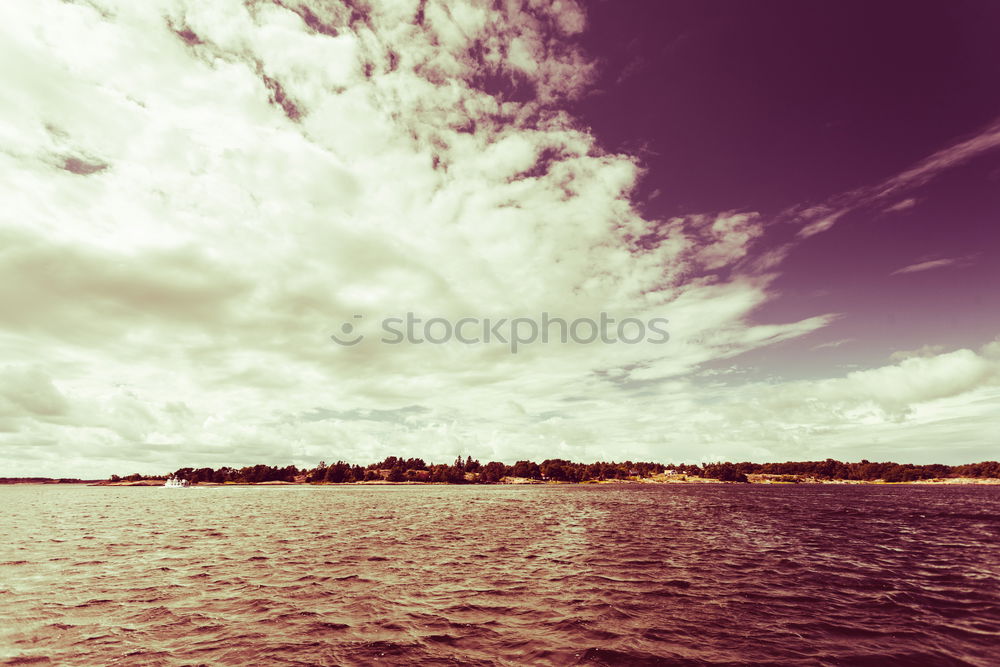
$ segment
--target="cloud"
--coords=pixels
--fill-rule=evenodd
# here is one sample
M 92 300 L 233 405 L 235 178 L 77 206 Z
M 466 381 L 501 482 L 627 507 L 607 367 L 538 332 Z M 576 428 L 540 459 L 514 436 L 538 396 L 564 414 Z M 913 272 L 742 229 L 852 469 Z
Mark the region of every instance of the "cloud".
M 894 204 L 884 209 L 885 213 L 899 212 L 911 209 L 917 205 L 917 199 L 913 198 L 907 198 L 901 200 Z
M 831 348 L 836 348 L 856 341 L 858 339 L 852 338 L 846 338 L 825 342 L 814 346 L 810 349 L 817 350 Z
M 8 366 L 3 368 L 0 384 L 0 418 L 22 415 L 29 415 L 35 418 L 50 418 L 65 414 L 68 409 L 68 404 L 65 398 L 49 377 L 40 368 L 21 366 Z
M 1000 118 L 975 134 L 953 145 L 938 151 L 908 169 L 876 186 L 869 195 L 872 200 L 883 200 L 900 192 L 924 185 L 943 171 L 956 167 L 986 152 L 1000 148 Z
M 959 257 L 957 258 L 945 258 L 918 262 L 903 267 L 892 272 L 890 275 L 895 275 L 919 272 L 941 268 L 950 267 L 958 267 L 967 266 L 972 263 L 972 258 L 968 257 Z
M 775 460 L 835 457 L 843 459 L 912 459 L 925 462 L 966 460 L 990 456 L 984 435 L 1000 427 L 994 404 L 1000 397 L 1000 355 L 994 342 L 977 352 L 966 349 L 937 354 L 930 347 L 919 356 L 897 357 L 897 362 L 883 367 L 854 371 L 840 377 L 784 382 L 779 381 L 721 385 L 703 390 L 700 399 L 707 406 L 691 421 L 685 421 L 673 439 L 701 438 L 712 443 L 712 452 L 731 460 L 742 457 Z M 955 442 L 956 451 L 941 450 L 941 441 Z M 699 448 L 688 446 L 685 451 L 695 455 Z
M 924 185 L 941 173 L 965 163 L 985 153 L 1000 148 L 1000 118 L 972 136 L 936 152 L 903 171 L 875 185 L 862 187 L 833 197 L 821 204 L 790 211 L 785 215 L 800 224 L 798 238 L 807 238 L 826 231 L 833 227 L 842 217 L 855 210 L 869 206 L 882 205 L 887 201 Z M 885 208 L 885 212 L 895 212 L 909 209 L 917 203 L 915 199 L 907 198 Z
M 944 352 L 946 348 L 942 345 L 926 345 L 914 350 L 901 350 L 893 352 L 890 356 L 890 360 L 897 362 L 916 357 L 932 357 L 940 354 Z
M 959 395 L 996 382 L 1000 368 L 996 362 L 968 350 L 960 350 L 929 357 L 909 357 L 895 365 L 853 372 L 842 378 L 786 386 L 778 393 L 784 396 L 795 390 L 803 391 L 795 403 L 818 401 L 827 410 L 834 406 L 847 408 L 871 405 L 889 416 L 907 412 L 916 404 Z

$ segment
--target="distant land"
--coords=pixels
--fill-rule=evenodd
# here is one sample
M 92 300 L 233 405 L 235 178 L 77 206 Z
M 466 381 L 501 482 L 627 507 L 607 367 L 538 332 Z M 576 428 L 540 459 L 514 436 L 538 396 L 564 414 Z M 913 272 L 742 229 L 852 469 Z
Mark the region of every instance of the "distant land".
M 992 461 L 951 466 L 940 464 L 923 465 L 862 461 L 850 463 L 833 460 L 774 463 L 728 462 L 700 464 L 668 464 L 633 461 L 580 463 L 559 459 L 548 459 L 539 464 L 532 461 L 519 461 L 512 465 L 494 461 L 483 464 L 470 457 L 458 458 L 451 464 L 428 464 L 422 459 L 390 456 L 382 461 L 364 466 L 340 461 L 329 465 L 322 461 L 312 469 L 301 469 L 293 465 L 278 467 L 261 464 L 237 468 L 182 468 L 165 475 L 113 475 L 106 480 L 58 479 L 40 477 L 0 478 L 0 484 L 24 483 L 43 484 L 87 484 L 125 486 L 155 486 L 172 477 L 197 485 L 256 484 L 510 484 L 639 482 L 646 483 L 693 483 L 716 482 L 745 483 L 793 483 L 883 484 L 898 483 L 976 484 L 1000 484 L 1000 463 Z
M 60 478 L 38 477 L 0 477 L 0 484 L 91 484 L 100 483 L 102 480 L 87 480 L 75 478 Z

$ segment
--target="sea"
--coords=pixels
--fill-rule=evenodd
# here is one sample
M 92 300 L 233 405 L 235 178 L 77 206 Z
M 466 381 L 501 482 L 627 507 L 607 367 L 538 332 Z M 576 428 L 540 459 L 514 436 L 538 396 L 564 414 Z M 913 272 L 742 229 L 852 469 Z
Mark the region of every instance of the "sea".
M 0 487 L 0 664 L 11 665 L 783 665 L 1000 665 L 1000 486 L 857 485 L 611 484 L 516 486 L 235 486 L 180 489 L 70 485 L 15 485 Z

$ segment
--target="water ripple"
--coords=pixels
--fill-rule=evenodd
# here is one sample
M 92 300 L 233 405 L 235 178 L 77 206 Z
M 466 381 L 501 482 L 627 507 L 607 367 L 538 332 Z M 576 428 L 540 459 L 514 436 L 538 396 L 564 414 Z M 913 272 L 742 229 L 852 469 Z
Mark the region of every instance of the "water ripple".
M 8 665 L 181 665 L 185 664 L 364 665 L 373 664 L 498 665 L 1000 665 L 1000 494 L 995 487 L 865 487 L 697 485 L 622 486 L 424 487 L 145 488 L 24 486 L 0 488 L 0 616 L 0 663 Z

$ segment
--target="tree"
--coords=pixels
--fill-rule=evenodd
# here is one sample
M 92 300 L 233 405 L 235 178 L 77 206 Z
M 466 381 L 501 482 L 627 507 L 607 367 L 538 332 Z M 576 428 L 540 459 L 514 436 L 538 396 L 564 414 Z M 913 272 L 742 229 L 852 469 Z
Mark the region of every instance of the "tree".
M 703 474 L 705 477 L 717 479 L 721 481 L 736 482 L 748 482 L 748 478 L 733 463 L 723 463 L 709 464 L 705 466 Z
M 531 461 L 517 461 L 513 467 L 512 476 L 533 479 L 541 479 L 541 472 L 538 464 Z
M 497 483 L 507 475 L 507 466 L 500 462 L 492 461 L 485 465 L 479 473 L 478 480 L 483 483 Z
M 570 462 L 559 459 L 553 460 L 544 460 L 540 467 L 540 473 L 542 478 L 556 481 L 566 481 L 575 478 Z
M 343 483 L 349 479 L 347 479 L 350 472 L 350 466 L 341 460 L 336 463 L 328 467 L 325 474 L 325 481 L 329 483 Z

